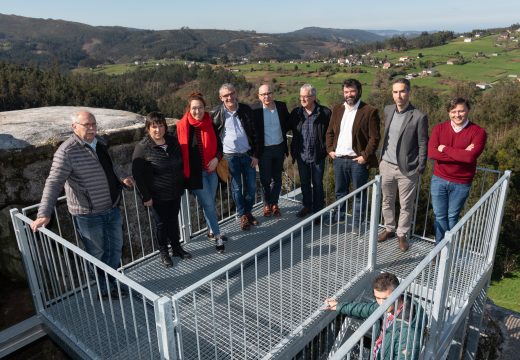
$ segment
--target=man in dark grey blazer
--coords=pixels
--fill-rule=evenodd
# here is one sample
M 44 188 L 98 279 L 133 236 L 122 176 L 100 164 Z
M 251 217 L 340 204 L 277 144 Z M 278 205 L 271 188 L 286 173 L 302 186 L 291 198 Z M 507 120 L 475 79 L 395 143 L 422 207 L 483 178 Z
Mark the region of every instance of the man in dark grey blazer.
M 428 139 L 428 117 L 410 103 L 410 82 L 402 77 L 394 82 L 392 88 L 392 94 L 395 105 L 389 105 L 384 108 L 385 126 L 381 156 L 381 161 L 379 166 L 382 179 L 382 211 L 385 229 L 378 237 L 378 241 L 384 241 L 397 235 L 399 247 L 402 251 L 407 251 L 409 247 L 407 237 L 410 230 L 413 213 L 413 207 L 418 179 L 426 167 Z M 396 229 L 395 208 L 396 192 L 399 191 L 400 209 L 398 224 Z

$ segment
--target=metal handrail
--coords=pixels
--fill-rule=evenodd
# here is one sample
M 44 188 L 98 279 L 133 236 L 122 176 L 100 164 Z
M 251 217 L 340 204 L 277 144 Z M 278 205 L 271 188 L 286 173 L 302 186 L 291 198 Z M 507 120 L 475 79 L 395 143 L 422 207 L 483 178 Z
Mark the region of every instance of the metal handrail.
M 436 283 L 439 290 L 436 290 L 435 301 L 431 293 L 424 301 L 433 302 L 435 306 L 432 312 L 437 312 L 436 327 L 429 332 L 429 342 L 438 343 L 442 328 L 454 324 L 442 324 L 446 319 L 442 313 L 448 309 L 452 314 L 461 312 L 455 310 L 454 306 L 448 307 L 444 300 L 449 301 L 450 297 L 456 296 L 446 283 L 441 280 L 443 276 L 447 279 L 453 276 L 448 268 L 439 266 L 443 264 L 449 266 L 454 254 L 456 245 L 454 241 L 455 235 L 460 232 L 464 225 L 471 220 L 476 213 L 497 193 L 501 193 L 502 197 L 500 201 L 497 217 L 490 220 L 492 221 L 501 220 L 507 186 L 511 174 L 508 170 L 460 220 L 454 228 L 447 232 L 444 239 L 436 245 L 433 249 L 400 284 L 391 294 L 363 323 L 335 353 L 330 355 L 330 359 L 343 359 L 353 349 L 381 318 L 386 318 L 387 309 L 405 295 L 421 273 L 434 262 L 439 265 L 437 278 L 442 281 Z M 492 270 L 492 262 L 487 261 L 479 273 L 479 279 Z M 499 229 L 495 225 L 495 234 L 491 234 L 495 247 Z M 455 306 L 460 309 L 471 304 L 466 303 Z M 468 290 L 473 293 L 478 290 L 474 287 Z M 434 351 L 434 345 L 430 344 L 430 351 Z M 487 248 L 491 253 L 494 249 Z M 439 268 L 443 270 L 441 275 Z M 468 293 L 465 297 L 470 298 Z

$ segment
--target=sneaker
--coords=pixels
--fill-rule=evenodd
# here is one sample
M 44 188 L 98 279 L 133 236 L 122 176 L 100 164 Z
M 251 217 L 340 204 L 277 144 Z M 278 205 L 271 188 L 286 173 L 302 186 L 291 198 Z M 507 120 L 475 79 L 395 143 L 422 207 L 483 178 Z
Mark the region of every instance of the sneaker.
M 304 217 L 310 214 L 311 212 L 312 211 L 308 208 L 307 207 L 303 207 L 296 215 L 299 219 L 300 218 Z
M 160 262 L 166 267 L 170 267 L 174 265 L 173 264 L 171 257 L 169 255 L 165 255 L 161 254 L 160 258 Z
M 225 246 L 224 246 L 222 238 L 217 238 L 216 241 L 216 249 L 217 253 L 222 254 L 223 254 L 225 250 Z
M 269 205 L 265 205 L 263 208 L 263 216 L 266 217 L 270 217 L 272 215 L 273 211 L 272 211 L 270 206 Z
M 272 212 L 275 217 L 281 217 L 281 215 L 282 215 L 279 207 L 276 203 L 275 205 L 272 205 L 271 210 L 272 208 Z
M 184 260 L 185 259 L 191 259 L 192 257 L 192 255 L 188 252 L 183 249 L 180 245 L 176 247 L 173 247 L 173 251 L 172 252 L 174 257 L 179 257 Z
M 250 229 L 250 225 L 249 220 L 247 216 L 248 215 L 242 215 L 240 218 L 240 225 L 242 230 L 248 230 Z
M 208 239 L 211 240 L 215 241 L 216 240 L 216 236 L 211 232 L 208 232 L 207 235 Z M 224 241 L 228 241 L 228 237 L 225 235 L 221 233 L 220 236 L 220 238 Z
M 248 219 L 250 224 L 255 226 L 259 225 L 259 223 L 257 219 L 251 214 L 253 213 L 247 213 L 246 215 Z
M 385 229 L 383 232 L 378 235 L 378 242 L 383 242 L 391 238 L 395 237 L 395 232 L 390 232 Z

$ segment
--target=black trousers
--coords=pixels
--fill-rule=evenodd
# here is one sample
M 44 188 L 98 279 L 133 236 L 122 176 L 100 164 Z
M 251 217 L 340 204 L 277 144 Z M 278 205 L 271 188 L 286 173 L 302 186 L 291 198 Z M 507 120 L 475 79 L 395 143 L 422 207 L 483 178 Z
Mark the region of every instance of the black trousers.
M 152 212 L 155 221 L 156 229 L 156 236 L 159 246 L 159 251 L 164 255 L 168 255 L 168 244 L 175 248 L 180 246 L 180 238 L 178 216 L 180 209 L 180 198 L 172 200 L 162 201 L 153 199 Z

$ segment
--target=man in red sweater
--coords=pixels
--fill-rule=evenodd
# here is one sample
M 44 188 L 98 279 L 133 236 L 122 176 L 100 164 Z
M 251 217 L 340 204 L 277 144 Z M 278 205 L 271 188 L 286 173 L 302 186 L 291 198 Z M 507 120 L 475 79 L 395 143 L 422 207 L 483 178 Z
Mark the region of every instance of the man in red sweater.
M 476 165 L 477 159 L 483 151 L 486 143 L 486 133 L 484 129 L 468 120 L 468 116 L 470 109 L 469 101 L 463 98 L 454 98 L 449 103 L 447 107 L 450 120 L 439 124 L 434 127 L 428 145 L 428 157 L 434 160 L 434 171 L 431 183 L 431 189 L 432 205 L 435 216 L 435 234 L 436 242 L 440 242 L 444 237 L 445 232 L 453 228 L 457 222 L 460 213 L 468 196 L 472 181 L 476 171 Z

